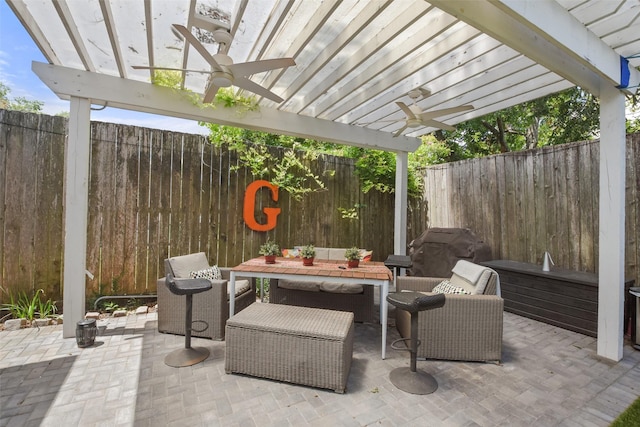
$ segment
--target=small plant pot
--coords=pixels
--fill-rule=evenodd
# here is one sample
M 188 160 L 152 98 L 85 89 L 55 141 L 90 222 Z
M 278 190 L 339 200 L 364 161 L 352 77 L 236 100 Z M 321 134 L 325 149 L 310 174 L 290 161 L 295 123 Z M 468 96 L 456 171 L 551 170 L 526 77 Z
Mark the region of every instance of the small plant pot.
M 265 263 L 268 264 L 275 264 L 276 260 L 276 255 L 266 255 L 264 256 L 265 260 Z
M 302 258 L 303 264 L 303 266 L 313 266 L 313 264 L 314 258 Z
M 347 263 L 348 268 L 357 268 L 359 265 L 359 260 L 348 260 Z

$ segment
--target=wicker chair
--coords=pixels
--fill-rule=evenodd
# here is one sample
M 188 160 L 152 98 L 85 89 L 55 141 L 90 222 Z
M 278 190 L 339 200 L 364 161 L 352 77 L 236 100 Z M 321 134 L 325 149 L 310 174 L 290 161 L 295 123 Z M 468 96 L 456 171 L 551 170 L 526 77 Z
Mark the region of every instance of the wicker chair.
M 222 280 L 212 280 L 212 289 L 198 295 L 193 301 L 193 325 L 192 336 L 217 340 L 224 340 L 226 322 L 229 317 L 229 307 L 228 284 L 230 269 L 221 267 Z M 186 305 L 185 298 L 171 293 L 165 283 L 164 277 L 157 280 L 158 310 L 158 328 L 159 332 L 185 335 L 185 323 Z M 165 267 L 177 278 L 187 278 L 191 271 L 199 271 L 209 267 L 209 263 L 204 252 L 174 257 L 165 260 Z M 256 301 L 255 284 L 255 279 L 248 279 L 243 285 L 242 278 L 238 278 L 236 286 L 235 309 L 236 313 L 247 307 Z
M 479 282 L 484 281 L 480 287 L 487 285 L 479 294 L 468 295 L 460 294 L 445 294 L 445 304 L 441 309 L 420 312 L 418 319 L 418 339 L 423 343 L 418 349 L 418 358 L 470 361 L 500 361 L 502 349 L 503 317 L 504 300 L 499 296 L 499 277 L 494 271 L 467 261 L 460 261 L 454 268 L 452 278 L 442 278 L 407 276 L 397 277 L 397 291 L 409 290 L 430 294 L 433 289 L 444 280 L 448 280 L 456 286 L 463 285 L 469 290 L 474 290 L 480 283 L 471 283 L 454 272 L 460 263 L 465 263 L 467 268 L 475 266 L 483 272 L 479 277 Z M 402 337 L 408 339 L 411 335 L 411 314 L 403 310 L 396 310 L 396 326 Z

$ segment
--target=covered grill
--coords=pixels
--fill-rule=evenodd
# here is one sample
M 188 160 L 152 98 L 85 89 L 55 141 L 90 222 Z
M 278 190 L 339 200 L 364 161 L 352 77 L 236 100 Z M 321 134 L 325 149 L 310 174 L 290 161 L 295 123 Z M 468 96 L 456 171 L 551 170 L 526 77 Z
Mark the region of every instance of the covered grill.
M 492 260 L 491 248 L 470 230 L 465 228 L 429 228 L 410 243 L 409 253 L 413 266 L 408 270 L 408 274 L 414 276 L 437 277 L 447 277 L 451 276 L 451 270 L 457 261 L 462 259 L 476 263 Z

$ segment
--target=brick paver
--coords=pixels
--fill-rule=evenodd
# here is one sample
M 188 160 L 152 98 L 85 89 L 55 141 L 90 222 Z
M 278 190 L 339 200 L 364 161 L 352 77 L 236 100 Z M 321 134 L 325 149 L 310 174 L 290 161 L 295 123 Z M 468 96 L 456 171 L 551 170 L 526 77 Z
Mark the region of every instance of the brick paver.
M 391 426 L 414 425 L 445 426 L 608 426 L 612 420 L 640 395 L 640 353 L 627 344 L 624 349 L 624 359 L 618 363 L 602 360 L 595 355 L 596 339 L 505 312 L 503 364 L 494 364 L 441 361 L 418 361 L 419 368 L 434 374 L 439 384 L 438 391 L 428 396 L 414 396 L 395 389 L 387 375 L 393 368 L 408 364 L 408 354 L 388 349 L 386 361 L 380 359 L 380 324 L 357 324 L 352 366 L 345 394 L 238 375 L 226 375 L 224 371 L 224 342 L 193 338 L 193 345 L 208 347 L 212 354 L 205 362 L 188 368 L 169 368 L 162 360 L 169 351 L 184 344 L 183 337 L 158 333 L 155 312 L 99 321 L 105 327 L 92 348 L 79 349 L 73 339 L 62 339 L 62 326 L 0 332 L 0 426 L 185 426 L 305 426 Z M 391 325 L 388 338 L 389 342 L 399 337 Z

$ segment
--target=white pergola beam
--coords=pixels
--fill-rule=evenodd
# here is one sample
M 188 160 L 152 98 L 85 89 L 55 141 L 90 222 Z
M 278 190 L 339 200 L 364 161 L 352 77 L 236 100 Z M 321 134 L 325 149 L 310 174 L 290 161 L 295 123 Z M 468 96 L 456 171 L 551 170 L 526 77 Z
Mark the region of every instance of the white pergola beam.
M 90 157 L 90 110 L 91 104 L 88 99 L 71 97 L 70 108 L 68 137 L 65 145 L 64 194 L 64 253 L 63 286 L 64 320 L 63 325 L 63 338 L 71 338 L 75 336 L 76 322 L 85 317 L 86 261 L 87 232 L 88 222 L 88 192 Z
M 394 254 L 401 255 L 406 255 L 407 245 L 406 239 L 407 223 L 407 218 L 408 180 L 408 152 L 398 152 L 396 155 L 395 202 L 394 221 Z
M 602 82 L 615 86 L 621 83 L 620 56 L 555 1 L 547 0 L 499 0 L 480 1 L 458 0 L 431 0 L 430 3 L 509 46 L 566 79 L 599 97 Z M 640 73 L 632 67 L 629 86 L 637 85 L 640 80 Z
M 622 360 L 624 331 L 623 316 L 624 310 L 625 218 L 626 131 L 625 126 L 625 95 L 615 87 L 602 87 L 600 99 L 600 140 L 599 207 L 599 260 L 598 279 L 599 283 L 598 304 L 597 354 L 615 361 Z
M 32 62 L 32 70 L 49 88 L 61 98 L 66 99 L 73 96 L 90 99 L 92 103 L 130 110 L 232 126 L 248 129 L 300 137 L 387 151 L 415 151 L 420 145 L 420 139 L 402 136 L 393 138 L 392 134 L 280 111 L 270 108 L 262 107 L 257 111 L 239 112 L 235 109 L 219 106 L 215 108 L 205 108 L 175 90 L 146 83 L 64 67 L 36 62 Z

